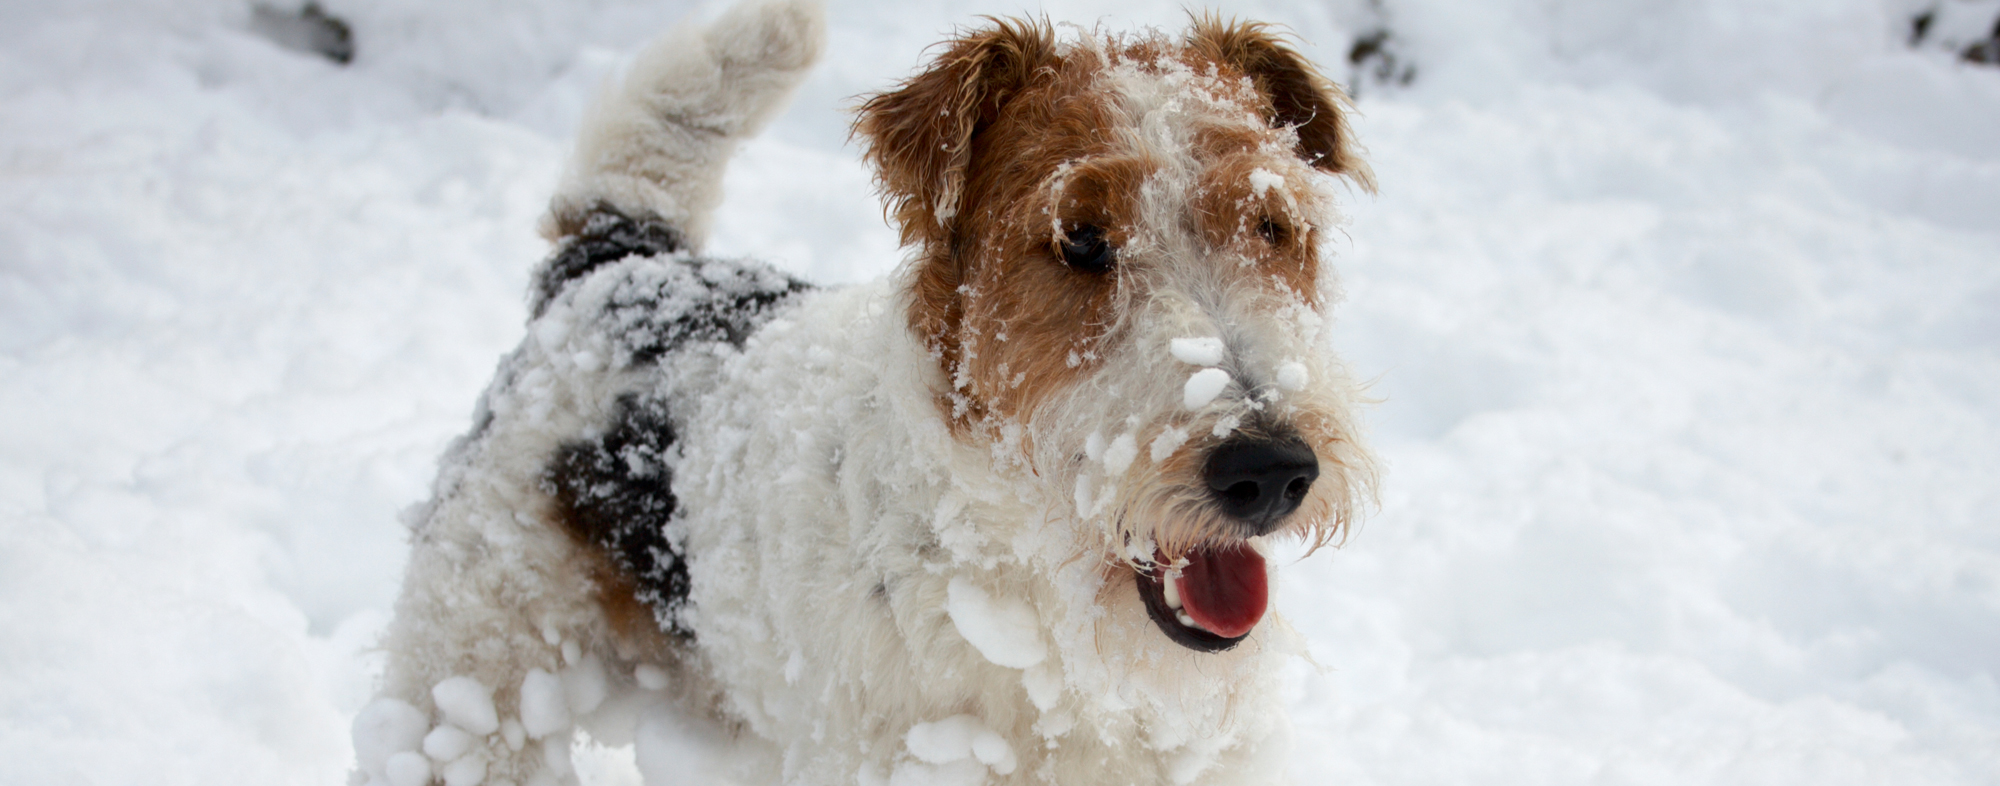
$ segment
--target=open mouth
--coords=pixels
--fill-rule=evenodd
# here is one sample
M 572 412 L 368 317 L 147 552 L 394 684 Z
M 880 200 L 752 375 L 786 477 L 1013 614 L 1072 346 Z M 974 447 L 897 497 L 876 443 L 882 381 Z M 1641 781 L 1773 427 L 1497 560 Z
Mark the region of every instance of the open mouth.
M 1184 562 L 1176 575 L 1164 555 L 1156 554 L 1154 569 L 1136 571 L 1136 585 L 1151 618 L 1172 641 L 1201 652 L 1221 652 L 1241 642 L 1262 617 L 1268 605 L 1268 577 L 1264 557 L 1245 543 L 1225 546 L 1196 548 L 1183 555 Z

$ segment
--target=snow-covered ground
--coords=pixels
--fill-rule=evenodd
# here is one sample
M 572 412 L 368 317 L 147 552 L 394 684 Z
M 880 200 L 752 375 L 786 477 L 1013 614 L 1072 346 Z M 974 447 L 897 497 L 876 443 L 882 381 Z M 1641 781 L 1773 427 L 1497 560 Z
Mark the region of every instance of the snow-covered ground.
M 1952 53 L 1992 27 L 1993 0 L 1488 0 L 1267 0 L 1232 4 L 1231 12 L 1286 24 L 1344 82 L 1349 42 L 1383 25 L 1411 84 L 1364 83 L 1359 125 L 1384 190 L 1351 198 L 1337 347 L 1377 382 L 1372 432 L 1389 466 L 1380 508 L 1347 544 L 1282 570 L 1278 605 L 1311 640 L 1315 663 L 1296 668 L 1297 781 L 1303 784 L 2000 784 L 2000 69 L 1961 64 Z M 533 231 L 583 101 L 641 42 L 696 9 L 686 0 L 326 1 L 353 25 L 358 57 L 344 68 L 256 36 L 245 0 L 15 0 L 0 15 L 0 784 L 340 784 L 348 777 L 348 724 L 380 664 L 368 648 L 388 616 L 405 554 L 398 510 L 424 497 L 436 457 L 522 327 L 527 271 L 545 249 Z M 1021 7 L 835 0 L 830 56 L 779 122 L 739 158 L 711 250 L 769 257 L 822 282 L 882 276 L 898 257 L 845 131 L 844 105 L 906 74 L 953 25 Z M 1179 27 L 1178 1 L 1051 0 L 1040 7 L 1057 20 Z M 1912 49 L 1910 19 L 1930 6 L 1936 28 Z

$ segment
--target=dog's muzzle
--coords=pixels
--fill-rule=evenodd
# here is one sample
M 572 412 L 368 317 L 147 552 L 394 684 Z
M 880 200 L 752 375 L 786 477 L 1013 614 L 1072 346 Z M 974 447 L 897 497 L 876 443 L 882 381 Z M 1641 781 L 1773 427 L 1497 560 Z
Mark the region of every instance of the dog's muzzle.
M 1183 554 L 1176 570 L 1163 554 L 1156 554 L 1152 569 L 1136 571 L 1136 585 L 1152 620 L 1171 640 L 1197 651 L 1220 652 L 1240 643 L 1260 620 L 1268 605 L 1268 576 L 1264 557 L 1244 541 L 1198 546 Z M 1302 504 L 1319 472 L 1317 457 L 1306 443 L 1294 436 L 1231 439 L 1214 450 L 1202 472 L 1215 504 L 1240 525 L 1243 539 L 1271 533 Z

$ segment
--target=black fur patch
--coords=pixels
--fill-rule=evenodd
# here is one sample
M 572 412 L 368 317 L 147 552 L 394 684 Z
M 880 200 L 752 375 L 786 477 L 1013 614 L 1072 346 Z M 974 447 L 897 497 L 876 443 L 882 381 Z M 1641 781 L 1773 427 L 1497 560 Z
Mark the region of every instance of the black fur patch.
M 629 396 L 621 400 L 613 429 L 600 440 L 570 443 L 558 450 L 546 473 L 547 489 L 558 503 L 562 523 L 574 537 L 603 549 L 623 574 L 634 582 L 636 598 L 651 608 L 662 629 L 683 637 L 689 633 L 677 620 L 689 590 L 687 566 L 666 532 L 678 504 L 671 490 L 671 471 L 665 459 L 676 436 L 662 403 Z
M 604 264 L 633 256 L 657 256 L 681 250 L 686 246 L 679 232 L 655 217 L 634 220 L 604 207 L 592 214 L 579 234 L 564 239 L 550 259 L 541 268 L 533 289 L 532 317 L 540 317 L 549 303 L 567 283 L 581 278 Z
M 692 344 L 725 342 L 738 347 L 792 297 L 812 287 L 764 264 L 690 256 L 682 248 L 679 234 L 657 219 L 635 220 L 605 210 L 590 217 L 585 230 L 562 244 L 535 278 L 534 313 L 539 320 L 574 286 L 608 287 L 608 291 L 579 292 L 558 318 L 611 338 L 613 368 L 652 365 Z M 561 522 L 573 537 L 604 550 L 664 631 L 682 636 L 691 635 L 680 617 L 690 591 L 687 564 L 671 527 L 677 505 L 668 461 L 677 435 L 664 399 L 641 390 L 623 397 L 603 436 L 572 442 L 559 448 L 544 473 L 546 489 L 558 503 Z M 644 259 L 607 269 L 636 255 Z
M 636 268 L 616 284 L 597 319 L 615 341 L 615 365 L 648 365 L 692 342 L 726 342 L 739 348 L 747 337 L 768 320 L 787 299 L 812 288 L 768 266 L 751 262 L 672 255 L 653 265 Z

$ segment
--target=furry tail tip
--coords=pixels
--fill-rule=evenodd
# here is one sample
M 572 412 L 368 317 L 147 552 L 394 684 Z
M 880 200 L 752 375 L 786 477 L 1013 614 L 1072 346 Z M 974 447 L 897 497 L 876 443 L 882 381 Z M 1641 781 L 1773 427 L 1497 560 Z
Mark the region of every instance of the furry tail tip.
M 576 149 L 541 227 L 543 235 L 555 241 L 581 232 L 593 214 L 608 210 L 633 219 L 657 218 L 674 229 L 689 248 L 699 248 L 706 236 L 712 211 L 720 201 L 722 172 L 739 141 L 758 132 L 779 110 L 825 47 L 825 19 L 821 0 L 743 0 L 707 25 L 687 24 L 655 40 L 637 58 L 622 81 L 608 85 L 584 118 Z

